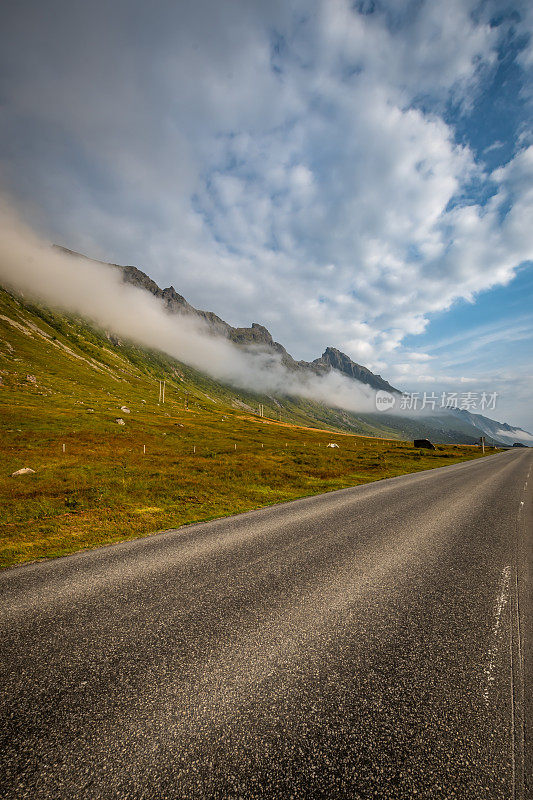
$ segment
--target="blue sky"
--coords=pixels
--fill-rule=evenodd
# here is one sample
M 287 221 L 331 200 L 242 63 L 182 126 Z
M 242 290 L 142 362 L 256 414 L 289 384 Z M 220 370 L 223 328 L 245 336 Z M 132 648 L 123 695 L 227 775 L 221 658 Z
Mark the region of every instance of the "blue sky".
M 212 310 L 235 325 L 263 322 L 296 358 L 315 358 L 330 344 L 407 390 L 494 391 L 500 395 L 494 417 L 533 429 L 533 321 L 531 311 L 533 276 L 532 6 L 529 2 L 360 0 L 284 1 L 106 2 L 6 0 L 0 37 L 0 192 L 28 223 L 49 239 L 105 260 L 138 265 L 164 286 L 172 284 L 196 306 Z

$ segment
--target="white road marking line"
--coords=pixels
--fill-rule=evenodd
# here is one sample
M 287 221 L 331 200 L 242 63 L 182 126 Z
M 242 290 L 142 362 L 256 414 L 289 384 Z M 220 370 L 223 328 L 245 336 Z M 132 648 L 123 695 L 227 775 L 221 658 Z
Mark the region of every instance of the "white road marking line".
M 515 568 L 515 586 L 516 592 L 514 614 L 511 601 L 509 604 L 509 613 L 510 635 L 509 639 L 510 655 L 510 701 L 511 723 L 511 747 L 513 798 L 517 800 L 524 800 L 525 784 L 525 764 L 524 760 L 525 744 L 524 715 L 524 691 L 519 602 L 518 585 L 518 569 Z M 515 658 L 513 649 L 516 644 L 518 654 L 518 674 L 515 681 Z
M 521 616 L 520 613 L 520 599 L 518 581 L 518 567 L 515 570 L 515 613 L 517 636 L 517 645 L 519 660 L 519 677 L 522 689 L 524 685 L 524 664 L 522 648 Z
M 517 794 L 516 790 L 517 786 L 516 781 L 516 754 L 515 750 L 516 742 L 515 709 L 514 696 L 514 677 L 513 654 L 513 629 L 511 603 L 509 603 L 509 612 L 510 634 L 509 641 L 510 667 L 510 709 L 511 721 L 511 752 L 512 774 L 512 798 L 516 800 Z
M 511 716 L 512 738 L 513 788 L 513 797 L 517 800 L 524 800 L 525 794 L 525 694 L 524 679 L 524 667 L 522 642 L 520 597 L 518 573 L 519 573 L 519 541 L 526 533 L 524 515 L 524 508 L 525 502 L 521 501 L 518 517 L 517 536 L 515 556 L 515 583 L 514 587 L 515 601 L 513 611 L 510 602 L 509 611 L 511 630 Z M 513 644 L 516 644 L 518 658 L 515 671 L 515 662 L 513 648 Z M 525 497 L 528 484 L 527 479 L 524 489 Z
M 492 628 L 492 642 L 488 654 L 487 660 L 484 671 L 485 683 L 483 691 L 483 695 L 487 708 L 489 704 L 489 695 L 491 687 L 494 681 L 494 669 L 500 640 L 502 633 L 502 615 L 509 597 L 509 593 L 511 570 L 511 566 L 507 565 L 502 572 L 495 607 L 494 621 Z

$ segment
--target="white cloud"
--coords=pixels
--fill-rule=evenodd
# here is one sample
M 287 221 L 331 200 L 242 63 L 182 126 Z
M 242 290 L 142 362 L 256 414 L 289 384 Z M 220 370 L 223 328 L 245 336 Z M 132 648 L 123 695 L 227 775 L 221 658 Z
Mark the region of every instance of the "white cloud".
M 488 182 L 468 147 L 456 143 L 454 127 L 443 112 L 448 101 L 470 108 L 485 75 L 495 62 L 499 31 L 487 23 L 494 3 L 475 21 L 473 0 L 411 4 L 379 3 L 374 14 L 358 14 L 347 0 L 286 3 L 270 2 L 122 3 L 63 4 L 55 0 L 56 15 L 39 3 L 22 3 L 12 16 L 3 52 L 11 79 L 3 88 L 8 118 L 6 139 L 30 122 L 36 140 L 13 145 L 0 164 L 5 183 L 46 232 L 95 256 L 138 265 L 164 284 L 173 283 L 194 305 L 214 310 L 233 324 L 247 324 L 253 319 L 265 323 L 296 357 L 314 357 L 329 343 L 368 365 L 393 370 L 395 361 L 413 363 L 399 350 L 406 335 L 423 332 L 429 314 L 512 278 L 516 265 L 533 256 L 531 179 L 533 151 L 525 149 L 492 176 L 498 191 L 487 206 L 453 204 L 473 180 Z

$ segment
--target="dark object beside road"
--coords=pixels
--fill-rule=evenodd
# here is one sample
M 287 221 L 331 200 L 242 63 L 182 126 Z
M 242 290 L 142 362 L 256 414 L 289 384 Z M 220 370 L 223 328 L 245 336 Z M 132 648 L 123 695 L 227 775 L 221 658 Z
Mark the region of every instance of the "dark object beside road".
M 424 448 L 434 450 L 436 450 L 435 446 L 427 439 L 415 439 L 414 442 L 414 447 L 417 448 Z
M 528 446 L 520 442 L 516 442 L 511 446 L 516 447 L 528 447 Z

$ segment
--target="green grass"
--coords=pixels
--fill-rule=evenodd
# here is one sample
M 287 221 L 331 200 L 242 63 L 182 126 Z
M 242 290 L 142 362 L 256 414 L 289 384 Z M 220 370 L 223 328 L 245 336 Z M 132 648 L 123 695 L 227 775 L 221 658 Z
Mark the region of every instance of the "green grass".
M 330 427 L 337 411 L 314 407 L 306 416 L 306 404 L 283 400 L 283 422 L 259 418 L 249 411 L 259 398 L 273 418 L 279 413 L 274 401 L 226 387 L 165 356 L 127 343 L 114 343 L 88 323 L 27 303 L 4 292 L 0 293 L 0 431 L 2 439 L 2 469 L 0 475 L 0 566 L 4 567 L 149 534 L 159 530 L 236 513 L 287 500 L 478 457 L 478 448 L 445 445 L 433 452 L 415 450 L 410 443 L 336 433 L 301 426 L 318 424 L 317 416 L 324 411 L 324 427 Z M 158 379 L 167 380 L 166 404 L 158 405 Z M 10 477 L 20 467 L 31 467 L 36 474 Z M 339 449 L 326 448 L 329 441 L 337 441 Z M 116 425 L 116 418 L 124 418 L 125 426 Z

